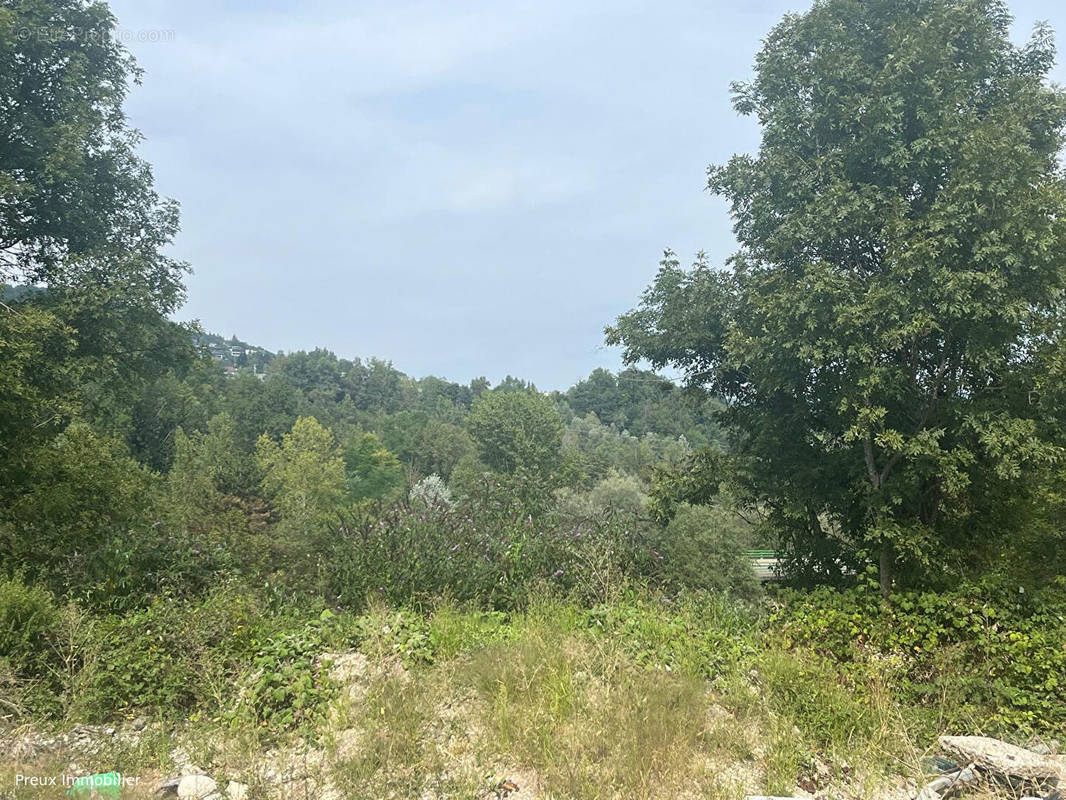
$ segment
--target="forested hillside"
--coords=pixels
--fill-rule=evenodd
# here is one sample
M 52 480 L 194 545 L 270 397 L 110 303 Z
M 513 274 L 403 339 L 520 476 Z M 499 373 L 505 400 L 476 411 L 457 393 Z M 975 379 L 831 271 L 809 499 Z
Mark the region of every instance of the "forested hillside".
M 1055 55 L 1050 31 L 1040 26 L 1025 46 L 1011 44 L 1006 6 L 991 0 L 822 0 L 770 31 L 749 82 L 735 86 L 735 110 L 758 119 L 762 147 L 709 170 L 709 188 L 729 200 L 740 250 L 722 267 L 668 253 L 637 306 L 605 329 L 626 363 L 621 371 L 598 369 L 566 391 L 544 391 L 522 379 L 411 377 L 381 357 L 342 357 L 327 349 L 281 353 L 179 321 L 189 266 L 170 257 L 179 207 L 158 195 L 122 106 L 138 74 L 101 2 L 0 0 L 0 796 L 55 797 L 57 792 L 24 776 L 136 776 L 121 796 L 387 798 L 731 798 L 754 794 L 899 799 L 917 796 L 940 734 L 997 735 L 1042 760 L 1010 787 L 1049 798 L 1066 766 L 1055 754 L 1066 731 L 1066 377 L 1063 332 L 1066 279 L 1066 93 L 1047 79 Z M 1000 797 L 1005 777 L 986 765 L 949 764 L 929 800 L 962 786 Z M 774 585 L 759 584 L 749 551 L 778 556 Z

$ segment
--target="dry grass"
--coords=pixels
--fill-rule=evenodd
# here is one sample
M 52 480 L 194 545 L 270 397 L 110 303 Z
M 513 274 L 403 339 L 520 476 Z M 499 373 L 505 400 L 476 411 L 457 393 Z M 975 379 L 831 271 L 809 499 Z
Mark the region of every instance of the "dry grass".
M 787 651 L 747 648 L 707 678 L 693 669 L 670 669 L 657 651 L 636 657 L 631 639 L 591 629 L 578 610 L 562 602 L 546 602 L 510 619 L 445 606 L 428 624 L 436 658 L 434 663 L 404 666 L 386 634 L 368 636 L 358 653 L 338 659 L 335 674 L 344 684 L 315 742 L 265 740 L 258 731 L 204 721 L 148 732 L 134 747 L 117 745 L 75 765 L 84 772 L 116 770 L 153 779 L 174 773 L 177 763 L 199 764 L 223 786 L 230 778 L 249 785 L 250 797 L 331 800 L 378 798 L 494 799 L 498 783 L 508 778 L 520 787 L 508 800 L 609 800 L 739 799 L 746 794 L 802 794 L 854 799 L 904 797 L 912 790 L 920 759 L 901 711 L 876 680 L 858 693 L 821 664 Z M 15 769 L 53 775 L 68 772 L 77 754 L 66 753 L 27 764 L 5 763 L 0 770 L 0 793 L 12 789 Z M 381 625 L 371 628 L 387 632 L 391 612 L 380 608 Z M 660 624 L 651 616 L 638 621 L 645 633 Z M 53 797 L 57 795 L 25 790 L 14 797 Z M 657 648 L 664 629 L 645 637 Z M 678 641 L 673 652 L 689 646 Z

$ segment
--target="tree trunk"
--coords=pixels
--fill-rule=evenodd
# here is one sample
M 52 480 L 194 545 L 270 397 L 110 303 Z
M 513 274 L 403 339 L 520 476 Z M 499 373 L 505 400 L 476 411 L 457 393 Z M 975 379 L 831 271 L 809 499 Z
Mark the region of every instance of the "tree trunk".
M 894 550 L 890 541 L 882 541 L 879 570 L 880 584 L 883 601 L 887 604 L 889 602 L 893 579 L 894 557 Z

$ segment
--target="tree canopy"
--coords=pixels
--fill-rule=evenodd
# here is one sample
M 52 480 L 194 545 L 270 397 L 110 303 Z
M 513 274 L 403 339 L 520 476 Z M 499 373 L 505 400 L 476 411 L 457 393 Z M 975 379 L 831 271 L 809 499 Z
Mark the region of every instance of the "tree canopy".
M 609 343 L 625 345 L 625 359 L 683 369 L 687 381 L 727 398 L 723 419 L 737 437 L 735 452 L 713 479 L 730 481 L 748 505 L 764 509 L 782 541 L 810 574 L 830 574 L 868 554 L 879 556 L 882 586 L 887 592 L 898 566 L 904 574 L 933 576 L 947 568 L 964 569 L 974 551 L 1010 531 L 1002 508 L 1023 498 L 1039 482 L 1033 476 L 1061 459 L 1061 406 L 1050 401 L 1060 356 L 1066 236 L 1066 186 L 1057 156 L 1063 143 L 1066 95 L 1047 81 L 1055 53 L 1049 30 L 1039 25 L 1025 47 L 1010 43 L 1006 6 L 995 0 L 820 0 L 805 14 L 787 16 L 767 37 L 750 82 L 734 85 L 734 108 L 757 119 L 763 130 L 759 151 L 710 168 L 708 188 L 729 200 L 740 247 L 725 270 L 712 268 L 701 254 L 687 271 L 669 251 L 639 307 L 606 330 Z

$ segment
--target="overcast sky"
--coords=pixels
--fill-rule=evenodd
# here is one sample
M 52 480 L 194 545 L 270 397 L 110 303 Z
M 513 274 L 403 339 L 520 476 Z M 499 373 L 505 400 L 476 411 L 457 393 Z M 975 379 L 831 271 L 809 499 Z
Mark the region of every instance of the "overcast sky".
M 157 188 L 182 204 L 182 227 L 174 253 L 194 266 L 181 319 L 199 318 L 206 329 L 279 351 L 325 346 L 343 357 L 380 356 L 415 377 L 433 374 L 464 382 L 482 374 L 495 381 L 509 373 L 535 382 L 541 389 L 564 388 L 598 366 L 620 367 L 619 351 L 603 347 L 603 326 L 636 304 L 666 246 L 688 260 L 702 248 L 718 263 L 735 248 L 725 204 L 704 191 L 706 166 L 756 147 L 758 132 L 752 120 L 735 116 L 729 103 L 729 81 L 748 77 L 761 39 L 785 12 L 805 9 L 808 3 L 777 0 L 635 2 L 631 0 L 436 1 L 111 0 L 123 34 L 146 74 L 127 102 L 129 117 L 146 137 L 141 153 L 154 165 Z M 1018 40 L 1043 18 L 1066 38 L 1066 5 L 1054 0 L 1013 2 Z

